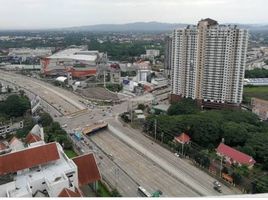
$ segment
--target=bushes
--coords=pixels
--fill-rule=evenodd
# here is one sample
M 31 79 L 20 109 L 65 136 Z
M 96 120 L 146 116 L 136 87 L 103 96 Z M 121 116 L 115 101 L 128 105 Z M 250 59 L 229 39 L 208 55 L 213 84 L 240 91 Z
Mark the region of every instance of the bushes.
M 124 87 L 120 84 L 107 84 L 106 87 L 107 89 L 113 92 L 120 92 L 123 88 Z

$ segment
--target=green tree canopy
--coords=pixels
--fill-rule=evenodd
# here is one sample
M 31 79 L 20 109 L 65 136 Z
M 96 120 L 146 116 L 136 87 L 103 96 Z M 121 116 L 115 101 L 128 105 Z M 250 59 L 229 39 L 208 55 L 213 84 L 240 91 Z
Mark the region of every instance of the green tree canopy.
M 28 98 L 24 96 L 12 95 L 10 95 L 5 101 L 0 103 L 0 113 L 1 113 L 7 116 L 8 118 L 13 117 L 19 117 L 23 116 L 26 112 L 27 110 L 31 108 L 30 103 Z
M 195 101 L 191 99 L 182 99 L 180 102 L 172 104 L 169 108 L 167 114 L 170 115 L 179 115 L 190 114 L 194 114 L 198 112 L 199 111 L 198 106 L 197 106 Z

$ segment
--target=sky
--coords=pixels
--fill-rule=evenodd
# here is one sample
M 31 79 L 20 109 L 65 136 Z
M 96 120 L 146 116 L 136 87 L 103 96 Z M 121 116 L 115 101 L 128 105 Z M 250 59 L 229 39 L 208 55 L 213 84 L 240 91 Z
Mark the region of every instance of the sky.
M 133 22 L 145 22 L 154 21 L 172 23 L 183 23 L 196 24 L 200 19 L 209 17 L 216 20 L 220 23 L 236 23 L 259 24 L 268 24 L 268 17 L 267 12 L 268 4 L 268 0 L 0 0 L 0 29 L 27 29 L 56 28 L 69 27 L 86 25 L 103 24 L 119 24 Z

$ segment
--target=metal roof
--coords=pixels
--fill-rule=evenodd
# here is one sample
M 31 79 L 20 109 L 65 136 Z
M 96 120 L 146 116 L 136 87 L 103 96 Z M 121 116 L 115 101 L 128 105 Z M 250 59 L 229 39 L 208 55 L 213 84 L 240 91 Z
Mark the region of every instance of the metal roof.
M 97 51 L 85 51 L 81 49 L 75 48 L 69 48 L 71 49 L 66 49 L 56 53 L 48 57 L 48 58 L 53 59 L 70 59 L 75 60 L 92 61 L 96 61 L 98 57 L 99 52 Z

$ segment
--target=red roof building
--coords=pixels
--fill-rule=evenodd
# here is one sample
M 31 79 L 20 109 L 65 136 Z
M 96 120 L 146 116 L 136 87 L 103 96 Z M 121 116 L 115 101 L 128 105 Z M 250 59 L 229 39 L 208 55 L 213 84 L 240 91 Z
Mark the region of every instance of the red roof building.
M 64 188 L 58 196 L 59 197 L 82 197 L 82 196 L 76 188 L 76 190 L 74 193 L 72 190 L 65 188 Z
M 175 141 L 180 143 L 183 144 L 188 144 L 190 141 L 191 140 L 190 136 L 184 133 L 182 133 L 182 134 L 174 138 Z
M 25 142 L 28 144 L 29 144 L 43 140 L 40 138 L 42 137 L 40 137 L 37 135 L 30 133 L 26 136 L 26 138 Z
M 250 167 L 254 165 L 257 162 L 253 159 L 254 158 L 250 156 L 235 149 L 228 146 L 223 143 L 220 143 L 220 144 L 216 150 L 218 155 L 220 156 L 224 156 L 225 159 L 228 163 L 233 164 L 238 163 L 236 164 L 242 165 L 246 165 Z
M 8 148 L 7 145 L 2 142 L 0 142 L 0 151 L 4 150 Z
M 24 150 L 13 152 L 6 154 L 0 156 L 0 175 L 2 175 L 10 173 L 14 173 L 18 171 L 26 169 L 43 164 L 60 159 L 59 154 L 57 148 L 56 143 L 50 143 L 44 145 L 31 148 L 28 148 Z
M 101 175 L 100 175 L 98 167 L 96 163 L 95 158 L 93 154 L 86 154 L 88 155 L 84 155 L 73 158 L 74 163 L 77 165 L 78 171 L 78 176 L 79 184 L 80 186 L 93 183 L 99 180 L 101 180 Z

